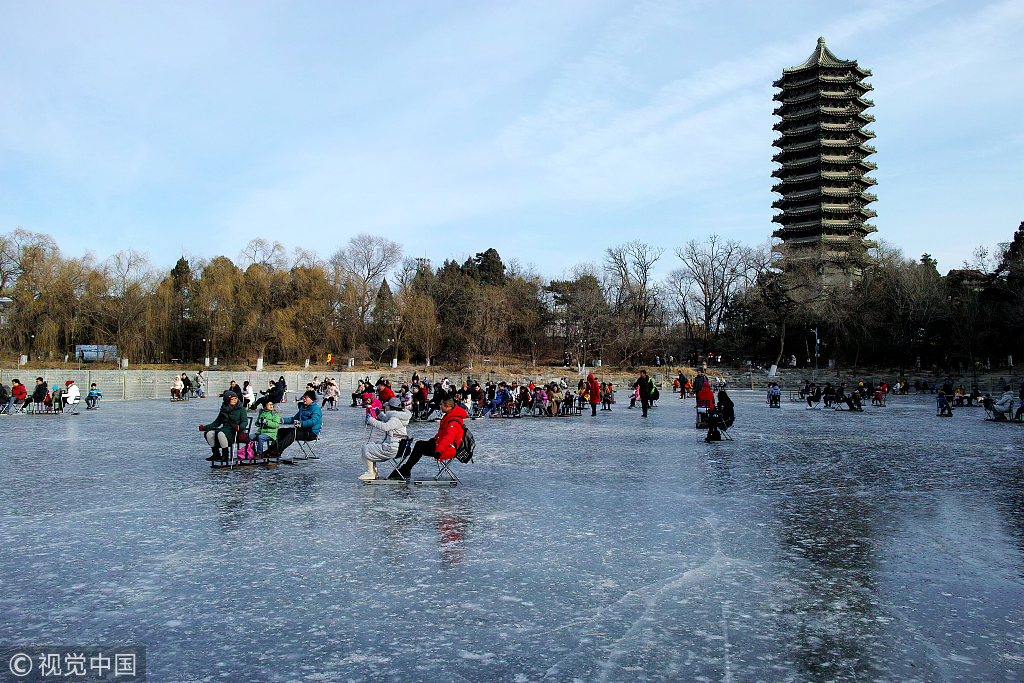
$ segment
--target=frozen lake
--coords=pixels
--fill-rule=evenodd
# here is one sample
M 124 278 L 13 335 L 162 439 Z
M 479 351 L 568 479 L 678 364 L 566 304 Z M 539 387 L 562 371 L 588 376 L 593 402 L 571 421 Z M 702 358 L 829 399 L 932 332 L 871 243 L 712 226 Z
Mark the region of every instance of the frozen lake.
M 3 508 L 0 529 L 0 645 L 147 645 L 149 681 L 818 681 L 1024 681 L 1024 482 L 1021 475 L 1024 426 L 986 423 L 981 409 L 958 409 L 953 419 L 935 418 L 934 396 L 900 397 L 862 414 L 810 411 L 784 400 L 781 410 L 768 410 L 761 392 L 739 392 L 733 442 L 706 444 L 693 425 L 693 402 L 668 396 L 646 421 L 620 401 L 611 413 L 561 419 L 477 420 L 469 423 L 478 441 L 476 464 L 456 465 L 463 487 L 369 487 L 356 482 L 366 431 L 356 408 L 326 413 L 317 463 L 211 471 L 197 425 L 213 420 L 220 400 L 110 402 L 77 416 L 1 417 Z M 432 437 L 436 422 L 411 425 L 415 438 Z M 422 477 L 434 466 L 425 460 L 415 470 Z

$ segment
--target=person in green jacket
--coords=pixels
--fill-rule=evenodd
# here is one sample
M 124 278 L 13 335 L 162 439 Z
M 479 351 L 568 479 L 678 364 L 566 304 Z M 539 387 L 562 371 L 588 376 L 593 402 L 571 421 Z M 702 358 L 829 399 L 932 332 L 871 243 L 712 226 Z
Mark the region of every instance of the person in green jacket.
M 268 442 L 276 440 L 281 419 L 279 414 L 275 412 L 273 402 L 267 401 L 264 408 L 259 412 L 256 422 L 257 430 L 257 434 L 255 438 L 256 449 L 259 455 L 262 456 Z
M 239 402 L 237 394 L 228 390 L 222 395 L 226 399 L 215 421 L 208 425 L 200 425 L 200 431 L 204 432 L 205 438 L 212 448 L 213 454 L 206 459 L 210 461 L 219 460 L 227 461 L 230 457 L 230 447 L 235 441 L 237 433 L 247 427 L 248 419 L 246 411 Z

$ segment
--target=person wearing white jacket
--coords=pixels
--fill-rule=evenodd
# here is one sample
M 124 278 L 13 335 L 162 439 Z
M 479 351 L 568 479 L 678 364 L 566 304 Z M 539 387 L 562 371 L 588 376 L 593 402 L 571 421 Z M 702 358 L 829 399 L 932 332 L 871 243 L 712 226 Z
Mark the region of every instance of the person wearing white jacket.
M 407 428 L 412 415 L 409 411 L 405 409 L 400 398 L 394 397 L 388 401 L 385 407 L 386 412 L 378 419 L 369 414 L 366 418 L 366 423 L 374 428 L 374 434 L 378 431 L 383 432 L 383 438 L 378 441 L 369 441 L 363 445 L 361 457 L 366 464 L 368 470 L 357 478 L 364 481 L 371 481 L 379 478 L 376 466 L 377 462 L 385 461 L 398 455 L 401 440 L 407 438 Z
M 252 409 L 256 401 L 255 393 L 251 384 L 249 381 L 244 382 L 243 398 L 245 409 Z
M 66 388 L 62 397 L 64 407 L 73 404 L 73 402 L 80 398 L 80 391 L 72 379 L 66 382 Z
M 1014 396 L 1009 385 L 1004 386 L 1004 392 L 1000 399 L 991 406 L 995 419 L 999 420 L 1003 420 L 1007 419 L 1007 414 L 1011 409 Z

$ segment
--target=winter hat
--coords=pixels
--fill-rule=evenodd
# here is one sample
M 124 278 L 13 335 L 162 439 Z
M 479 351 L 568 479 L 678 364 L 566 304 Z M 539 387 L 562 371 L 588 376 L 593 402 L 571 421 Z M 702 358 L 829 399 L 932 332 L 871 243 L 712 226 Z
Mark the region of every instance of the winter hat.
M 73 384 L 74 383 L 73 380 L 69 380 L 67 381 L 66 382 L 66 386 L 69 386 Z
M 401 409 L 403 406 L 401 399 L 397 397 L 394 397 L 387 402 L 387 407 L 394 409 Z
M 303 398 L 309 398 L 313 401 L 315 402 L 316 400 L 316 395 L 314 391 L 312 390 L 308 390 L 303 394 Z

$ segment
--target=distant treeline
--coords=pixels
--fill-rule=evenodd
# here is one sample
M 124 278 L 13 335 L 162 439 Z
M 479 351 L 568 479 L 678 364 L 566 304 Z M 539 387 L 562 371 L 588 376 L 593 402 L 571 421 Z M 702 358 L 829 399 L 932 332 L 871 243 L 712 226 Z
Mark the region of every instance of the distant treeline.
M 0 349 L 6 357 L 29 353 L 34 360 L 64 359 L 79 344 L 117 344 L 121 356 L 136 362 L 194 361 L 216 356 L 230 362 L 325 361 L 328 354 L 387 362 L 393 359 L 463 365 L 472 360 L 590 363 L 599 358 L 607 365 L 654 364 L 655 358 L 695 364 L 707 359 L 771 364 L 795 354 L 800 365 L 813 364 L 815 338 L 819 343 L 819 362 L 865 363 L 881 367 L 941 366 L 953 370 L 1017 354 L 1024 324 L 1024 225 L 993 255 L 979 249 L 964 267 L 941 276 L 929 254 L 912 261 L 884 243 L 873 251 L 873 261 L 851 287 L 808 288 L 817 276 L 784 267 L 784 252 L 771 245 L 748 246 L 716 236 L 689 242 L 666 257 L 665 249 L 636 241 L 608 248 L 601 263 L 578 264 L 564 280 L 549 280 L 488 248 L 462 263 L 449 259 L 436 268 L 426 259 L 404 258 L 401 244 L 362 233 L 328 258 L 300 248 L 290 254 L 280 243 L 253 239 L 236 258 L 180 258 L 170 272 L 154 270 L 146 256 L 129 249 L 99 263 L 93 256 L 66 257 L 50 236 L 19 230 L 0 236 Z M 655 265 L 672 268 L 663 280 L 654 278 Z

